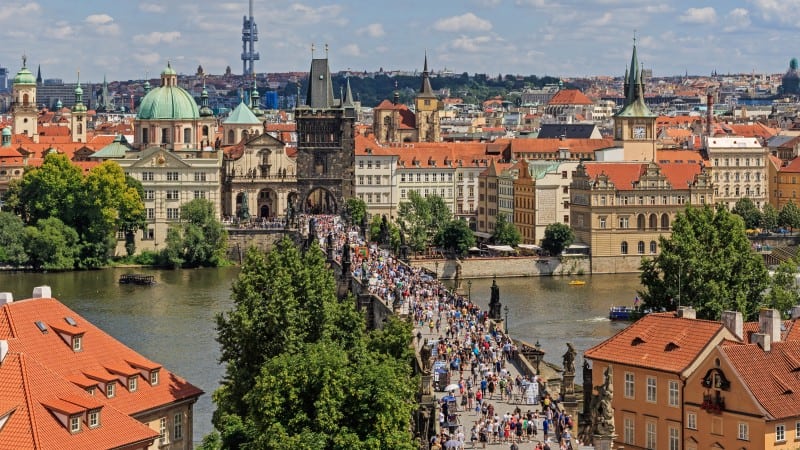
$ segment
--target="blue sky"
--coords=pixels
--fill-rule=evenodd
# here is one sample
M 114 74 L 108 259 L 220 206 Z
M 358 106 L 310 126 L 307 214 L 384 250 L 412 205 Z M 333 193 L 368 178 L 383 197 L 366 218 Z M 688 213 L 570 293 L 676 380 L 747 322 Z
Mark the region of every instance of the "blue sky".
M 800 0 L 718 0 L 703 2 L 680 0 L 413 0 L 398 1 L 372 0 L 329 1 L 323 0 L 255 0 L 254 15 L 260 31 L 258 72 L 308 71 L 313 41 L 319 55 L 327 42 L 332 70 L 421 69 L 423 54 L 427 49 L 432 70 L 447 68 L 456 72 L 553 75 L 557 76 L 622 75 L 629 60 L 634 29 L 638 37 L 640 61 L 657 76 L 719 72 L 784 72 L 790 58 L 800 55 Z M 178 73 L 193 73 L 200 63 L 210 73 L 221 73 L 228 64 L 236 74 L 241 72 L 241 25 L 248 8 L 248 0 L 125 0 L 121 1 L 3 0 L 0 11 L 0 64 L 15 72 L 20 66 L 23 52 L 33 68 L 40 64 L 45 78 L 73 79 L 80 68 L 83 80 L 136 79 L 159 73 L 169 58 Z

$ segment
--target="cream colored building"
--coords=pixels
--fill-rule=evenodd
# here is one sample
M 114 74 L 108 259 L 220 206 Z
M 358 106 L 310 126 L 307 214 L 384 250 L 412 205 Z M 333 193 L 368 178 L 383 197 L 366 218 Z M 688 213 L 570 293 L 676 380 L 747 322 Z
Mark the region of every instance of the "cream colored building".
M 547 226 L 556 223 L 570 224 L 570 194 L 569 190 L 573 175 L 579 163 L 575 161 L 552 162 L 548 163 L 541 161 L 528 161 L 529 169 L 534 180 L 535 192 L 535 203 L 536 207 L 534 233 L 534 244 L 544 239 L 544 233 Z
M 726 204 L 729 208 L 733 208 L 737 201 L 745 197 L 749 198 L 760 208 L 768 203 L 768 168 L 767 163 L 768 149 L 762 146 L 757 138 L 733 137 L 719 137 L 715 136 L 707 138 L 706 145 L 709 160 L 713 167 L 713 180 L 715 187 L 715 198 L 717 202 Z
M 357 135 L 355 147 L 355 195 L 365 202 L 368 217 L 375 215 L 384 215 L 389 219 L 394 220 L 397 216 L 397 208 L 401 199 L 400 194 L 398 169 L 399 149 L 392 146 L 381 146 L 371 139 L 362 135 Z M 409 189 L 406 187 L 404 193 Z

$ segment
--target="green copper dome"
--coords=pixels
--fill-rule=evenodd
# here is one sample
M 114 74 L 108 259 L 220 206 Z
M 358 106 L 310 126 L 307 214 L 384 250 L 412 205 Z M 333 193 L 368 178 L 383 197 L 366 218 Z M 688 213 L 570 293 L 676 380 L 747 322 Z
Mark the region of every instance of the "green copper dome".
M 185 90 L 177 86 L 162 86 L 149 91 L 142 100 L 139 108 L 137 118 L 147 120 L 159 119 L 168 120 L 174 120 L 195 119 L 199 118 L 199 112 L 197 104 L 191 95 Z
M 177 72 L 171 67 L 171 63 L 168 61 L 167 67 L 161 72 L 161 75 L 177 75 Z
M 30 85 L 36 84 L 36 79 L 29 69 L 27 69 L 24 65 L 16 75 L 14 79 L 13 84 L 17 85 L 18 84 L 32 84 Z
M 2 129 L 2 136 L 11 136 L 12 134 L 11 129 L 10 127 L 6 127 Z

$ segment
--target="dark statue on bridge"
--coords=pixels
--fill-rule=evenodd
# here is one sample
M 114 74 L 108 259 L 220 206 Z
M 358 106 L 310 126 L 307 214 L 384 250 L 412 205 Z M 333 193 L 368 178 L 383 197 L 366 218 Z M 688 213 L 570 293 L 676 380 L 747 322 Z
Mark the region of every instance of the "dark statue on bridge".
M 378 241 L 378 245 L 388 245 L 390 242 L 390 238 L 388 221 L 386 215 L 382 215 L 382 220 L 380 226 L 380 232 Z
M 489 317 L 496 320 L 501 318 L 501 309 L 502 305 L 500 301 L 500 292 L 496 282 L 496 276 L 494 277 L 490 292 L 489 313 Z

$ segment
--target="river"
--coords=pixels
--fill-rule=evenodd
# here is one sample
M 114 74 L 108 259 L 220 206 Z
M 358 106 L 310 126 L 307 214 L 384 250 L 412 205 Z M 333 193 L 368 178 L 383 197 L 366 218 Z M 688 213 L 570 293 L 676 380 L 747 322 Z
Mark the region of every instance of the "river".
M 211 395 L 224 373 L 224 368 L 218 364 L 219 351 L 216 340 L 214 316 L 231 308 L 230 285 L 239 271 L 235 268 L 167 271 L 136 271 L 156 276 L 157 284 L 149 287 L 117 284 L 119 276 L 132 270 L 124 269 L 60 273 L 0 273 L 0 291 L 13 293 L 15 299 L 29 298 L 34 286 L 51 285 L 53 295 L 75 311 L 138 352 L 182 376 L 205 391 L 195 406 L 194 440 L 197 444 L 212 430 L 211 417 L 213 410 Z M 567 278 L 498 278 L 501 302 L 508 307 L 509 330 L 512 336 L 532 344 L 539 341 L 546 354 L 544 359 L 560 364 L 567 342 L 572 342 L 580 356 L 587 348 L 609 337 L 624 327 L 623 323 L 613 323 L 607 320 L 608 307 L 619 304 L 631 305 L 639 285 L 638 275 L 597 275 L 582 278 L 588 282 L 582 286 L 570 286 Z M 487 307 L 492 279 L 473 279 L 470 292 L 473 299 L 483 308 Z M 583 362 L 579 357 L 576 367 Z

